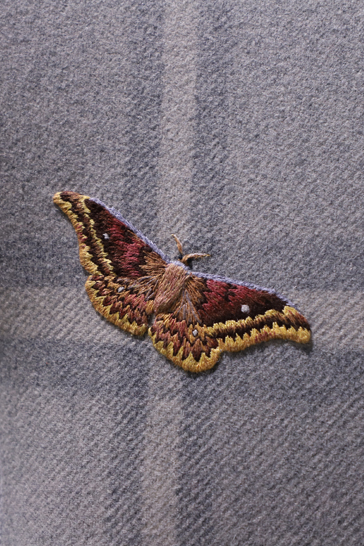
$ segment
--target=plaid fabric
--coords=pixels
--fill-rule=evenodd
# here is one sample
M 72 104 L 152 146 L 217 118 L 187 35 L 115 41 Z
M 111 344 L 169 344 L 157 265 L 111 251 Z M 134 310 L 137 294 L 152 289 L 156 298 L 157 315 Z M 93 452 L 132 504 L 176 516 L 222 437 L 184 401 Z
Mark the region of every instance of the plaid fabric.
M 0 402 L 1 542 L 4 546 L 139 546 L 356 545 L 364 543 L 363 352 L 363 155 L 363 12 L 361 1 L 310 2 L 169 0 L 82 2 L 10 0 L 3 7 L 1 100 L 3 156 L 1 234 L 2 262 Z M 137 340 L 97 316 L 84 290 L 85 275 L 79 263 L 75 234 L 70 224 L 52 202 L 52 194 L 65 188 L 99 198 L 119 211 L 170 256 L 177 256 L 171 233 L 177 233 L 187 251 L 210 252 L 213 258 L 199 262 L 195 268 L 273 288 L 295 302 L 312 325 L 313 343 L 308 347 L 275 341 L 237 354 L 225 354 L 215 370 L 197 376 L 176 368 L 153 349 L 150 339 Z

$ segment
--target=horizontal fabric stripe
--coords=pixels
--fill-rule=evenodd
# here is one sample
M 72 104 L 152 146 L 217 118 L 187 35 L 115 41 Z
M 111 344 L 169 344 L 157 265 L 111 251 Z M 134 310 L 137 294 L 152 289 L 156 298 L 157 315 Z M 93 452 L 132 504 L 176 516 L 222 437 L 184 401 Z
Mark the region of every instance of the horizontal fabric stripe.
M 126 343 L 130 336 L 107 322 L 95 312 L 82 286 L 77 289 L 55 288 L 30 288 L 1 290 L 0 312 L 3 317 L 2 335 L 6 338 L 29 339 L 81 340 L 95 342 Z M 313 346 L 327 349 L 364 349 L 364 340 L 361 331 L 364 320 L 364 293 L 360 291 L 300 291 L 296 290 L 284 295 L 289 297 L 308 320 L 313 332 Z
M 229 212 L 230 206 L 225 209 L 223 215 L 233 215 L 234 223 L 219 218 L 211 220 L 216 231 L 204 232 L 201 218 L 196 218 L 186 226 L 185 216 L 191 212 L 188 207 L 189 200 L 195 198 L 188 188 L 179 201 L 178 218 L 172 221 L 173 213 L 164 213 L 163 187 L 159 184 L 156 191 L 161 194 L 159 203 L 161 210 L 158 214 L 159 229 L 156 237 L 156 223 L 151 224 L 144 218 L 139 219 L 127 208 L 119 206 L 114 197 L 102 196 L 106 205 L 113 206 L 121 212 L 125 218 L 157 244 L 170 259 L 177 258 L 178 252 L 171 234 L 175 231 L 185 244 L 187 252 L 209 252 L 213 258 L 194 263 L 194 270 L 223 275 L 272 288 L 272 270 L 285 290 L 293 288 L 320 290 L 364 290 L 364 254 L 357 250 L 362 246 L 362 234 L 356 235 L 357 229 L 355 224 L 347 227 L 348 233 L 355 231 L 350 240 L 341 234 L 334 239 L 318 238 L 314 234 L 295 232 L 289 224 L 284 228 L 277 223 L 273 226 L 269 220 L 252 225 L 246 217 L 247 211 L 242 208 Z M 0 243 L 0 252 L 2 264 L 1 286 L 20 286 L 24 284 L 31 286 L 72 286 L 77 277 L 82 278 L 83 272 L 79 262 L 76 234 L 71 225 L 60 211 L 54 210 L 47 229 L 58 229 L 57 240 L 34 239 L 26 236 Z M 94 197 L 99 197 L 99 192 L 87 192 Z M 49 206 L 54 207 L 49 193 Z M 258 226 L 262 233 L 257 234 Z

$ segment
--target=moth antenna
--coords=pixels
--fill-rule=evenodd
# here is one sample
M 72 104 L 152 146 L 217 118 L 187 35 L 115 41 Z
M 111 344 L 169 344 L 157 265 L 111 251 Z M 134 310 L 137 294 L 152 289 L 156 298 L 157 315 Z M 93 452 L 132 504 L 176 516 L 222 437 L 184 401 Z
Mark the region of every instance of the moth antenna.
M 174 234 L 172 234 L 172 236 L 175 240 L 177 245 L 178 250 L 181 256 L 183 256 L 183 248 L 181 243 L 177 236 Z
M 194 253 L 192 254 L 188 254 L 184 256 L 183 256 L 181 260 L 184 265 L 188 265 L 188 262 L 193 259 L 199 259 L 212 256 L 210 254 L 202 253 Z

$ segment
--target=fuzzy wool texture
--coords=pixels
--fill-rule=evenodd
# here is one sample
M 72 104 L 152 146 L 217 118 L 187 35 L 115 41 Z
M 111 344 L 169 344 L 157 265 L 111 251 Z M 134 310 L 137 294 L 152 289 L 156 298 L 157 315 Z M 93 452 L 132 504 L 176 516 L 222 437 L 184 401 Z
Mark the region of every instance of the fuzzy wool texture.
M 364 543 L 364 377 L 363 210 L 364 206 L 363 59 L 363 6 L 358 0 L 302 1 L 109 0 L 105 2 L 4 0 L 1 22 L 2 60 L 0 86 L 2 125 L 1 299 L 0 432 L 0 543 L 5 546 L 258 546 L 265 545 L 356 546 Z M 288 342 L 271 342 L 224 356 L 214 370 L 196 375 L 184 372 L 159 354 L 146 337 L 140 341 L 97 316 L 84 289 L 86 274 L 79 263 L 76 236 L 70 223 L 52 202 L 53 193 L 66 189 L 95 197 L 116 208 L 172 258 L 178 257 L 171 233 L 177 234 L 186 252 L 208 252 L 212 257 L 195 263 L 194 269 L 272 288 L 296 304 L 312 326 L 312 344 L 307 347 Z

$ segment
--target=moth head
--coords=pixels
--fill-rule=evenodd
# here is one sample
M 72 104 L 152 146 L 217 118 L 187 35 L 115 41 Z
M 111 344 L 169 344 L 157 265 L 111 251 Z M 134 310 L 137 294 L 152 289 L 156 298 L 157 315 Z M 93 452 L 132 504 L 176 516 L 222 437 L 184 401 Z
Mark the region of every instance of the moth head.
M 178 260 L 188 267 L 191 268 L 193 258 L 194 259 L 198 259 L 206 257 L 210 257 L 210 254 L 202 253 L 198 253 L 188 254 L 184 255 L 182 245 L 180 241 L 176 235 L 172 233 L 172 237 L 175 239 L 179 253 L 179 257 Z

